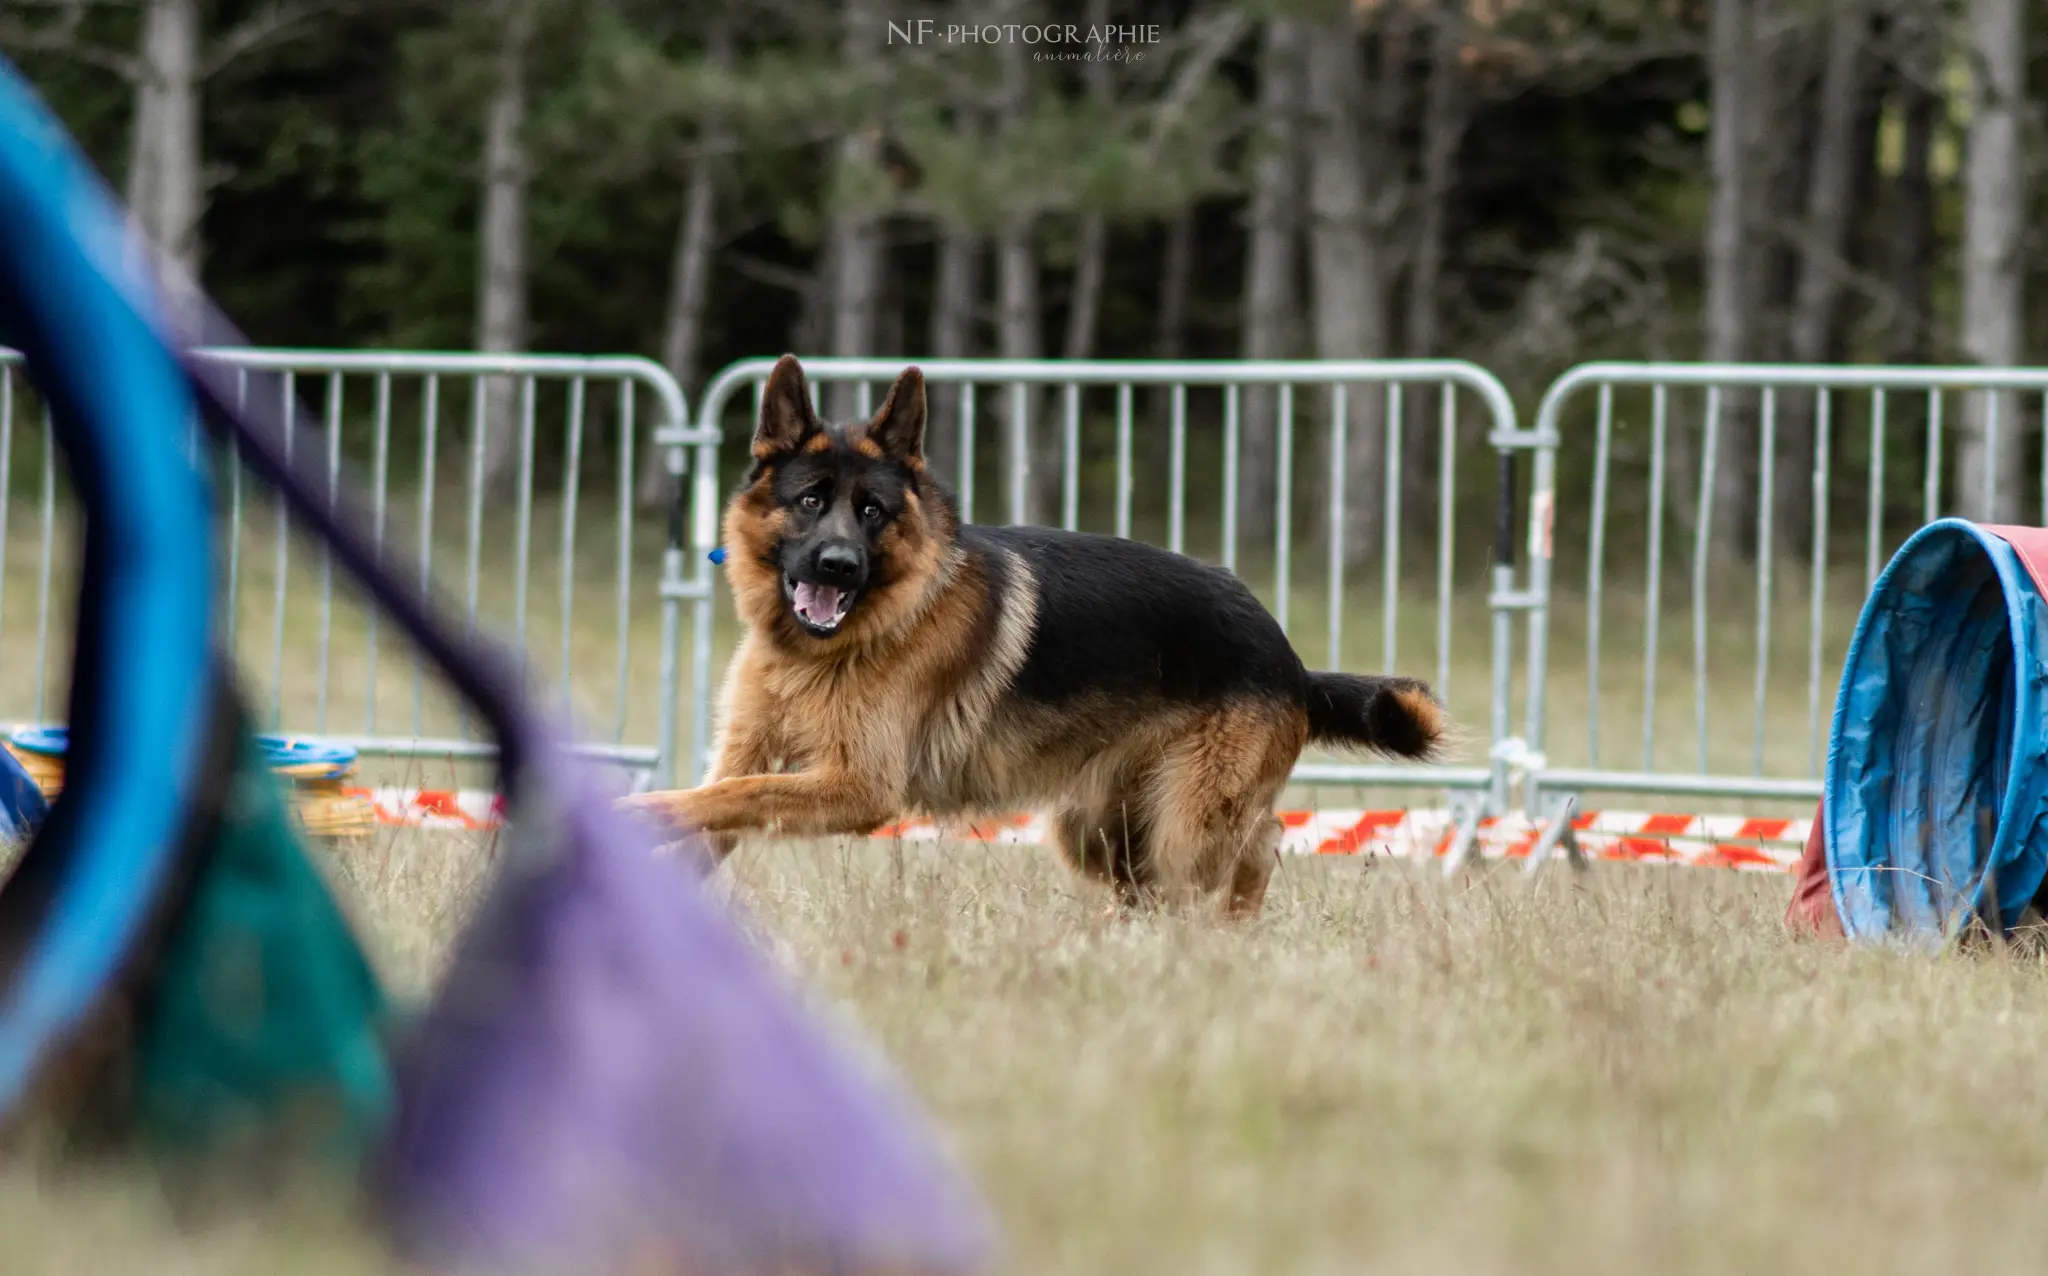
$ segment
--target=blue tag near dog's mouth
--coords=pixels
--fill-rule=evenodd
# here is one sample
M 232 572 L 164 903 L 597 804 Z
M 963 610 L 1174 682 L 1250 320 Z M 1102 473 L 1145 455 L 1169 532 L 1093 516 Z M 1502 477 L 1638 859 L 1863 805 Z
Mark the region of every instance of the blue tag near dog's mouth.
M 726 560 L 726 552 L 722 546 L 711 550 L 708 555 L 709 561 L 715 565 L 722 565 Z

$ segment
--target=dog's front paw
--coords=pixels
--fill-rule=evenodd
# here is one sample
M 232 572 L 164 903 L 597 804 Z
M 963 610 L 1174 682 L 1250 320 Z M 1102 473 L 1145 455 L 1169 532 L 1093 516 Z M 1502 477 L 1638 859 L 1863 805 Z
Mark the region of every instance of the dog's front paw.
M 618 799 L 615 803 L 617 809 L 654 815 L 679 830 L 694 830 L 703 823 L 693 808 L 692 790 L 668 790 L 639 793 Z

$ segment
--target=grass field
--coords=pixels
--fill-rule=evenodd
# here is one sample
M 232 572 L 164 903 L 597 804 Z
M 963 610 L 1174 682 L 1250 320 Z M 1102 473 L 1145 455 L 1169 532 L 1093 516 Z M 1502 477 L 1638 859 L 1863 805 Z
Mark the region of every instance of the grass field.
M 2048 965 L 2016 951 L 1930 958 L 1796 942 L 1781 933 L 1784 878 L 1603 866 L 1581 881 L 1484 872 L 1454 884 L 1407 864 L 1290 861 L 1277 878 L 1264 920 L 1240 930 L 1189 917 L 1105 923 L 1101 900 L 1030 849 L 837 843 L 749 845 L 724 883 L 770 955 L 814 995 L 846 1008 L 901 1066 L 986 1189 L 1007 1229 L 1006 1270 L 1019 1273 L 1872 1272 L 2031 1270 L 2048 1238 L 2048 1097 L 2038 1066 L 2048 1047 Z M 383 1272 L 371 1245 L 332 1210 L 289 1201 L 265 1212 L 180 1221 L 141 1178 L 64 1175 L 32 1157 L 0 1173 L 0 1224 L 11 1272 Z M 333 860 L 395 989 L 412 998 L 428 990 L 484 868 L 485 850 L 465 839 L 403 832 L 337 849 Z

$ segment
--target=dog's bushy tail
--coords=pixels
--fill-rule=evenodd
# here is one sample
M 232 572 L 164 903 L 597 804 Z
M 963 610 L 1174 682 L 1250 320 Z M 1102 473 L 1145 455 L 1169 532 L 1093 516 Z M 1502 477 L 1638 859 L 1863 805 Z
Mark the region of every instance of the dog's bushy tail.
M 1363 748 L 1410 759 L 1425 759 L 1435 756 L 1445 743 L 1452 724 L 1427 684 L 1415 679 L 1317 672 L 1308 672 L 1306 703 L 1310 739 L 1316 743 Z

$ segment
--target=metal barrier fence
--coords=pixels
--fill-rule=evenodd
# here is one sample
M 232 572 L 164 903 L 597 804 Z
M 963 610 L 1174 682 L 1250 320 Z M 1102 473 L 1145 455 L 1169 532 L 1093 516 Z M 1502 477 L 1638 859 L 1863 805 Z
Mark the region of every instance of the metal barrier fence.
M 1401 639 L 1428 622 L 1434 664 L 1413 669 L 1455 694 L 1455 613 L 1462 585 L 1471 607 L 1491 613 L 1485 654 L 1494 741 L 1508 737 L 1510 616 L 1540 604 L 1540 594 L 1515 587 L 1512 503 L 1516 457 L 1539 446 L 1537 434 L 1520 430 L 1506 388 L 1482 367 L 1459 361 L 1261 362 L 1091 362 L 919 359 L 934 402 L 927 449 L 954 481 L 966 519 L 987 511 L 986 491 L 993 478 L 1008 522 L 1051 521 L 1066 528 L 1151 536 L 1171 549 L 1206 556 L 1250 578 L 1313 665 L 1357 668 L 1360 653 L 1345 641 L 1360 557 L 1377 557 L 1378 668 L 1404 668 Z M 1458 573 L 1457 461 L 1467 408 L 1503 477 L 1492 577 Z M 1477 820 L 1481 794 L 1495 811 L 1506 792 L 1502 765 L 1421 767 L 1307 762 L 1294 775 L 1301 783 L 1444 788 L 1465 794 L 1470 820 Z M 840 415 L 869 413 L 906 360 L 821 358 L 804 363 L 816 396 L 842 400 Z M 753 412 L 774 361 L 756 358 L 726 367 L 699 399 L 697 434 L 712 437 L 747 387 Z M 1433 522 L 1426 585 L 1404 573 L 1404 554 L 1419 500 Z M 697 493 L 693 548 L 708 550 L 715 536 L 716 493 Z M 1298 560 L 1320 552 L 1320 590 L 1297 591 Z M 1246 420 L 1256 406 L 1270 426 L 1271 454 L 1256 452 Z M 1321 516 L 1298 508 L 1304 479 L 1316 483 Z M 992 459 L 981 437 L 992 417 L 1001 431 L 1001 451 Z M 706 765 L 701 703 L 689 755 Z M 1323 620 L 1320 645 L 1301 632 L 1304 611 Z M 1320 537 L 1304 546 L 1296 531 L 1319 522 Z M 1296 391 L 1316 390 L 1321 403 L 1302 409 Z
M 472 626 L 486 625 L 519 644 L 537 681 L 549 682 L 592 739 L 584 750 L 647 777 L 661 762 L 657 741 L 671 732 L 676 694 L 672 629 L 663 632 L 658 680 L 664 694 L 658 722 L 649 722 L 646 689 L 658 679 L 636 656 L 635 577 L 643 572 L 635 523 L 635 470 L 649 423 L 663 440 L 667 467 L 679 477 L 687 470 L 686 445 L 697 442 L 682 393 L 663 368 L 642 358 L 236 349 L 209 353 L 238 370 L 240 394 L 281 395 L 306 407 L 318 435 L 287 441 L 323 450 L 330 485 L 339 486 L 346 456 L 354 486 L 364 487 L 379 543 L 416 573 L 423 593 L 456 561 L 460 583 L 453 590 Z M 289 518 L 237 463 L 216 465 L 216 501 L 222 512 L 226 638 L 268 728 L 335 739 L 372 756 L 473 759 L 493 753 L 414 660 L 391 662 L 375 610 L 336 603 L 335 574 L 325 549 L 295 551 Z M 22 570 L 35 572 L 33 679 L 0 675 L 0 716 L 43 721 L 64 709 L 53 631 L 68 625 L 52 586 L 76 555 L 77 537 L 58 534 L 74 515 L 44 419 L 11 351 L 0 351 L 0 652 L 0 668 L 21 669 L 19 651 L 5 638 L 7 587 Z M 35 547 L 24 555 L 8 540 L 16 448 L 35 466 Z M 663 603 L 692 602 L 697 629 L 709 630 L 710 584 L 701 576 Z M 610 500 L 587 495 L 585 477 L 593 462 L 609 463 Z M 537 580 L 536 559 L 553 561 L 552 580 Z M 506 479 L 495 483 L 486 467 L 502 460 Z
M 965 512 L 1146 538 L 1236 569 L 1262 595 L 1311 664 L 1428 674 L 1466 721 L 1487 721 L 1485 762 L 1415 768 L 1305 759 L 1295 778 L 1309 784 L 1443 788 L 1457 795 L 1465 844 L 1481 815 L 1505 813 L 1518 777 L 1523 807 L 1554 816 L 1581 791 L 1814 801 L 1836 674 L 1863 588 L 1912 528 L 1945 513 L 2016 509 L 2018 476 L 2039 466 L 2040 517 L 2048 523 L 2048 370 L 1588 363 L 1555 380 L 1526 430 L 1499 380 L 1469 362 L 1068 362 L 921 360 L 933 396 L 932 459 L 954 478 Z M 710 741 L 720 436 L 757 402 L 773 361 L 742 360 L 714 377 L 692 417 L 665 371 L 640 358 L 242 350 L 215 353 L 241 370 L 245 393 L 288 395 L 309 405 L 332 482 L 348 459 L 386 544 L 426 585 L 459 562 L 457 593 L 471 622 L 503 631 L 599 741 L 588 749 L 664 786 L 700 776 Z M 325 553 L 295 563 L 289 520 L 231 463 L 219 469 L 229 637 L 275 728 L 338 739 L 374 756 L 481 758 L 491 753 L 410 659 L 387 660 L 375 612 L 339 606 Z M 63 599 L 54 587 L 76 554 L 68 496 L 33 395 L 0 350 L 0 653 L 0 720 L 43 721 L 62 710 Z M 851 413 L 869 412 L 903 360 L 819 358 L 805 364 L 815 389 Z M 636 526 L 635 479 L 648 432 L 677 492 L 664 529 Z M 1459 510 L 1459 461 L 1480 449 L 1494 461 L 1500 493 Z M 1492 515 L 1488 576 L 1458 557 L 1472 511 Z M 1511 653 L 1515 616 L 1526 614 L 1526 713 L 1514 731 Z M 662 571 L 652 597 L 636 595 L 635 577 L 658 552 Z M 1533 459 L 1526 523 L 1516 508 L 1522 454 Z M 33 622 L 9 604 L 34 576 Z M 488 462 L 503 455 L 511 480 L 493 488 Z M 1664 612 L 1682 587 L 1683 618 Z
M 2017 488 L 2025 466 L 2039 465 L 2041 517 L 2048 522 L 2048 448 L 2041 447 L 2038 409 L 2048 406 L 2048 370 L 1603 363 L 1577 366 L 1548 387 L 1539 409 L 1530 523 L 1532 592 L 1547 603 L 1529 612 L 1524 806 L 1557 817 L 1579 791 L 1650 792 L 1712 798 L 1817 801 L 1837 677 L 1861 598 L 1896 545 L 1921 524 L 1947 513 L 2022 518 Z M 1570 661 L 1558 661 L 1554 625 L 1552 575 L 1559 561 L 1581 554 L 1585 576 L 1583 715 L 1552 722 L 1552 704 L 1577 678 Z M 1660 613 L 1668 576 L 1682 573 L 1689 604 L 1689 676 L 1673 705 Z M 1638 543 L 1643 602 L 1633 634 L 1627 600 L 1611 602 L 1611 567 Z M 1741 669 L 1741 693 L 1716 695 L 1708 668 Z M 1617 728 L 1627 732 L 1633 765 L 1612 765 L 1603 754 Z M 1609 630 L 1640 638 L 1644 656 L 1620 660 Z M 1659 731 L 1690 700 L 1689 739 Z M 1806 592 L 1786 609 L 1777 595 L 1788 579 Z M 1682 538 L 1688 561 L 1667 572 L 1667 552 Z M 1584 736 L 1562 743 L 1548 738 L 1575 725 Z M 1788 609 L 1803 623 L 1803 635 L 1779 622 Z M 1568 749 L 1576 765 L 1556 764 Z

